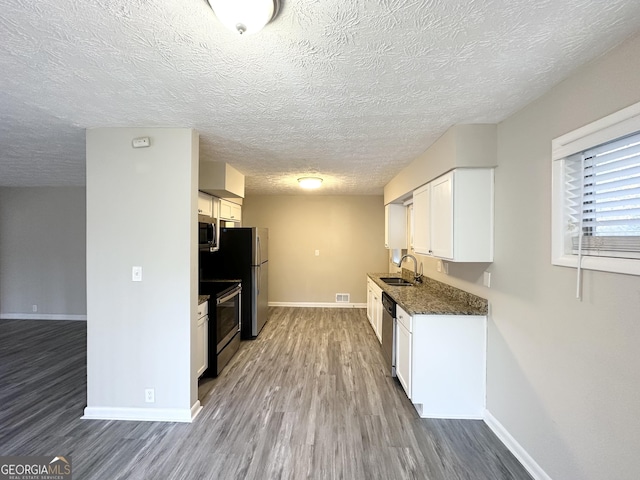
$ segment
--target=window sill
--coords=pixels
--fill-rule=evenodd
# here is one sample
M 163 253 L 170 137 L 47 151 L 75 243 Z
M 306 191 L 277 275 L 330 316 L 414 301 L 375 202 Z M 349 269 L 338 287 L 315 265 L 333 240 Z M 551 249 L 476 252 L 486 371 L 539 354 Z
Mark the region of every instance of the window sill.
M 581 269 L 592 270 L 631 275 L 636 275 L 640 276 L 640 260 L 605 257 L 583 256 Z M 552 258 L 552 264 L 555 265 L 573 268 L 577 268 L 578 262 L 577 255 L 565 255 Z

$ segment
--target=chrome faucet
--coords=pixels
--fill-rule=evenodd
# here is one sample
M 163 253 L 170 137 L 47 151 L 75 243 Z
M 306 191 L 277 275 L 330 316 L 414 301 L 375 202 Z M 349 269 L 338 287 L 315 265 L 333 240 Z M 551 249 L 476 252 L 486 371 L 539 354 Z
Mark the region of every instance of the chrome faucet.
M 403 262 L 406 258 L 409 258 L 413 260 L 414 264 L 414 283 L 422 283 L 422 275 L 418 273 L 418 264 L 417 260 L 414 255 L 406 254 L 401 257 L 401 258 L 397 264 L 398 267 L 401 267 Z

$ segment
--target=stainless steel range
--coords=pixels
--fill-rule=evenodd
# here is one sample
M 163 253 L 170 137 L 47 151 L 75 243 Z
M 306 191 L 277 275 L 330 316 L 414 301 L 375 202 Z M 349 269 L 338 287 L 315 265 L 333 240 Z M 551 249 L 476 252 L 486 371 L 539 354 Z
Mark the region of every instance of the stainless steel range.
M 241 294 L 242 288 L 239 281 L 218 280 L 200 281 L 200 294 L 210 295 L 209 316 L 209 368 L 202 375 L 211 377 L 218 376 L 239 348 L 240 342 Z

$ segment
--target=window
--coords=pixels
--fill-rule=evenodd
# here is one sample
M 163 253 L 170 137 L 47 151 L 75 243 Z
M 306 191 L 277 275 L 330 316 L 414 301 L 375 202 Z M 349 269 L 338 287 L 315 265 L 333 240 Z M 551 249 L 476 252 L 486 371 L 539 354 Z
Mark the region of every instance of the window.
M 630 107 L 554 140 L 552 145 L 553 151 L 553 192 L 552 263 L 556 265 L 640 275 L 640 103 Z

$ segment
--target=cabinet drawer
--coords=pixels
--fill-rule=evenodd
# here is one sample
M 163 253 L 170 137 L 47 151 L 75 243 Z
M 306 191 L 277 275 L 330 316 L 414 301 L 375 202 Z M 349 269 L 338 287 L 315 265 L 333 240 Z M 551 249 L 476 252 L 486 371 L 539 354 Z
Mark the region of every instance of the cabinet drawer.
M 204 316 L 198 318 L 197 324 L 199 328 L 206 323 L 208 323 L 209 317 L 208 319 L 208 315 L 204 315 Z
M 198 319 L 208 314 L 208 302 L 201 303 L 203 304 L 198 305 L 197 311 L 197 315 Z
M 412 317 L 398 305 L 396 308 L 396 316 L 398 323 L 402 324 L 411 334 L 412 330 Z

